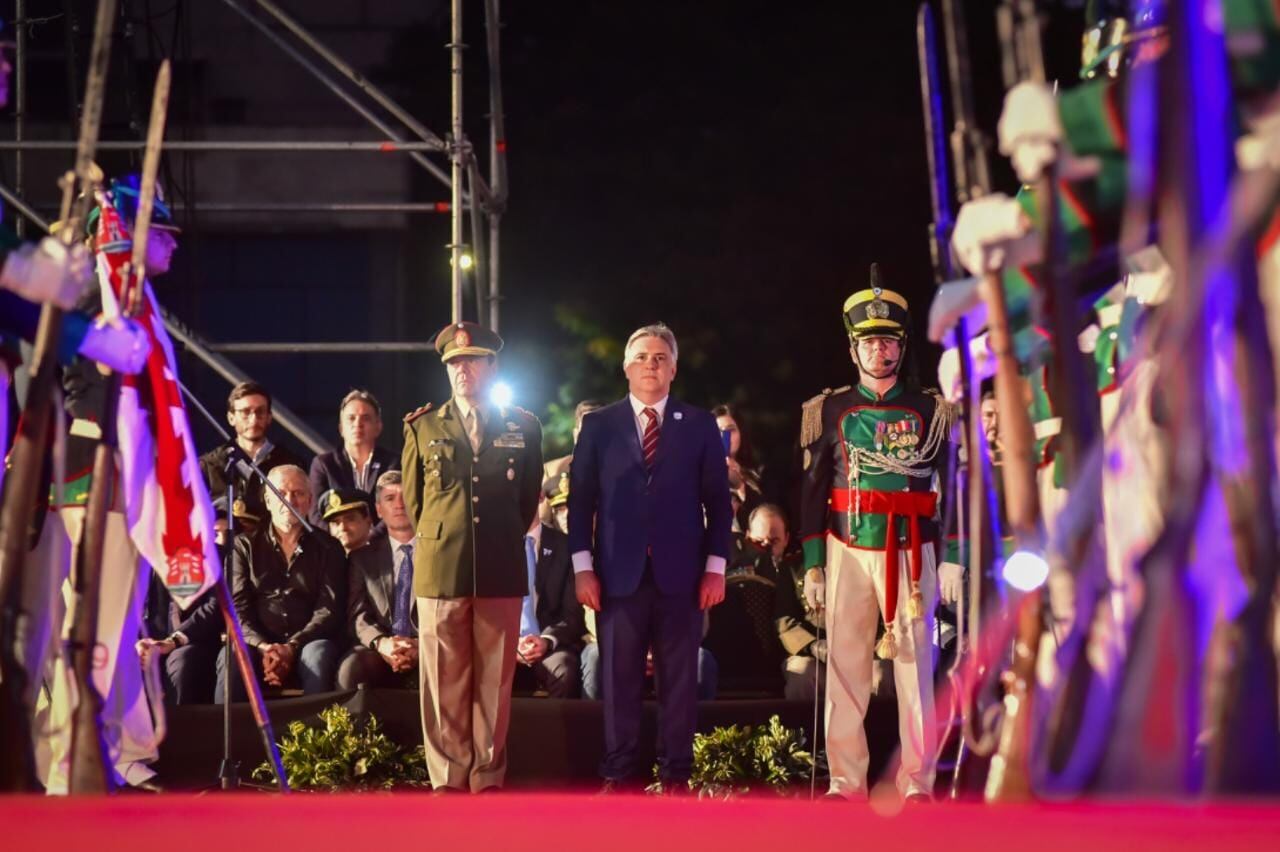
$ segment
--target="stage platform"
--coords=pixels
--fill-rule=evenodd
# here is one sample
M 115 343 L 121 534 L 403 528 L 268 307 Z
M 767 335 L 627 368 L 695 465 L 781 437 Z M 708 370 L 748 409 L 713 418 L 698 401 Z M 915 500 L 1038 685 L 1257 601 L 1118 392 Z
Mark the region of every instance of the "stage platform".
M 599 783 L 596 772 L 602 749 L 603 721 L 600 701 L 514 697 L 509 738 L 508 787 L 524 789 L 577 789 Z M 194 790 L 215 782 L 222 754 L 222 707 L 216 704 L 168 708 L 168 732 L 157 768 L 167 788 Z M 315 721 L 320 710 L 337 702 L 355 714 L 374 713 L 388 736 L 404 746 L 422 743 L 419 694 L 413 690 L 375 689 L 271 700 L 267 702 L 278 742 L 290 720 Z M 703 732 L 720 725 L 764 723 L 776 713 L 788 727 L 803 728 L 812 745 L 814 709 L 812 703 L 763 698 L 732 698 L 699 703 L 697 728 Z M 890 701 L 873 701 L 867 724 L 872 753 L 872 777 L 878 775 L 896 746 L 896 706 Z M 248 704 L 232 705 L 232 755 L 241 764 L 240 775 L 244 780 L 265 756 Z M 656 738 L 656 703 L 646 701 L 642 742 L 651 745 Z M 645 757 L 647 765 L 653 763 L 651 753 Z
M 0 797 L 0 817 L 6 849 L 85 850 L 103 852 L 167 849 L 195 852 L 389 849 L 468 850 L 515 850 L 548 847 L 560 852 L 653 852 L 741 850 L 879 850 L 920 848 L 962 852 L 1081 852 L 1200 852 L 1222 850 L 1274 852 L 1280 843 L 1280 808 L 1252 806 L 1183 806 L 1156 804 L 989 807 L 974 805 L 924 805 L 895 814 L 866 804 L 833 804 L 763 798 L 721 802 L 624 796 L 604 798 L 581 794 L 500 793 L 495 795 L 434 797 L 428 794 L 296 794 L 288 796 L 241 793 L 198 796 L 183 794 L 65 799 Z

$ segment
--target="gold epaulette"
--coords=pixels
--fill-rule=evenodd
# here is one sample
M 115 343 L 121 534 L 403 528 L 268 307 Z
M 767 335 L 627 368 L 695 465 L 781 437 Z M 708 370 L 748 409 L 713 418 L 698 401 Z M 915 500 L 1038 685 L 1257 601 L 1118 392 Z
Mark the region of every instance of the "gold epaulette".
M 819 394 L 806 401 L 802 406 L 802 415 L 800 435 L 800 446 L 806 447 L 818 440 L 822 433 L 822 408 L 826 398 L 834 394 L 842 393 L 850 389 L 850 384 L 837 389 L 826 388 Z
M 411 422 L 422 415 L 430 411 L 434 405 L 428 403 L 406 414 L 403 419 L 406 424 Z

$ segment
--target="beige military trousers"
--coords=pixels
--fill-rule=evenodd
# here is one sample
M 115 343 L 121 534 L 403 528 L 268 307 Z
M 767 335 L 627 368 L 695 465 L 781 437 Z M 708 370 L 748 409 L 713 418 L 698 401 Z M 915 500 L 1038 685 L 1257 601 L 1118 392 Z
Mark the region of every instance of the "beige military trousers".
M 432 786 L 479 792 L 486 788 L 503 786 L 506 768 L 506 747 L 522 598 L 516 597 L 489 598 L 477 597 L 449 598 L 416 598 L 419 617 L 419 676 L 426 761 Z
M 854 549 L 828 534 L 827 545 L 825 625 L 828 645 L 825 716 L 826 744 L 831 777 L 830 792 L 850 798 L 866 796 L 869 753 L 864 724 L 872 689 L 873 659 L 878 620 L 885 606 L 885 554 L 881 551 Z M 895 785 L 902 796 L 918 793 L 932 795 L 936 768 L 937 728 L 933 689 L 933 651 L 931 640 L 937 583 L 933 547 L 927 544 L 922 550 L 921 590 L 924 600 L 924 618 L 909 620 L 906 609 L 910 597 L 909 549 L 899 553 L 899 588 L 895 628 L 897 651 L 893 666 L 899 718 L 900 762 Z

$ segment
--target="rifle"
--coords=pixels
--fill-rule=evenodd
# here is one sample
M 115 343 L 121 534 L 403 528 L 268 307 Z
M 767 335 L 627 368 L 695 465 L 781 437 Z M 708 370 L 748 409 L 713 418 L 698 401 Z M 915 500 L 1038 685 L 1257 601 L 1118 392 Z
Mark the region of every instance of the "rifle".
M 122 377 L 118 372 L 106 374 L 106 388 L 100 424 L 102 434 L 95 451 L 82 540 L 73 580 L 72 633 L 70 644 L 72 667 L 79 697 L 72 718 L 69 784 L 70 793 L 103 792 L 111 790 L 112 783 L 101 735 L 101 695 L 93 682 L 93 649 L 97 640 L 97 628 L 107 516 L 117 477 L 116 458 L 118 446 L 117 419 Z M 145 258 L 170 87 L 170 69 L 168 60 L 162 62 L 156 79 L 141 176 L 138 207 L 131 233 L 132 253 L 116 313 L 127 317 L 135 313 L 145 285 Z M 85 747 L 91 742 L 99 743 L 99 748 Z M 131 580 L 136 583 L 136 565 Z
M 12 469 L 6 484 L 0 516 L 0 633 L 0 679 L 3 683 L 0 715 L 0 789 L 19 791 L 39 789 L 35 776 L 30 727 L 30 710 L 24 696 L 27 675 L 16 656 L 15 633 L 21 605 L 18 601 L 31 526 L 34 516 L 49 433 L 51 409 L 57 375 L 56 351 L 63 320 L 62 310 L 47 304 L 42 308 L 29 370 L 30 380 L 27 402 L 12 451 Z M 74 168 L 62 180 L 61 228 L 58 235 L 68 250 L 77 242 L 100 175 L 93 161 L 97 147 L 117 0 L 100 0 L 97 11 Z
M 982 579 L 992 564 L 997 535 L 991 523 L 992 515 L 987 497 L 991 484 L 991 469 L 980 414 L 980 384 L 975 377 L 969 343 L 968 320 L 962 316 L 955 327 L 955 340 L 959 357 L 962 395 L 961 406 L 965 413 L 963 442 L 967 449 L 967 470 L 963 485 L 948 489 L 945 513 L 948 530 L 960 504 L 968 507 L 957 524 L 967 539 L 967 568 L 970 580 L 970 600 L 976 605 L 982 594 Z M 949 245 L 954 224 L 951 179 L 948 168 L 946 135 L 943 126 L 943 97 L 939 77 L 936 31 L 932 9 L 927 2 L 920 5 L 917 15 L 917 47 L 927 159 L 930 173 L 930 198 L 933 217 L 928 229 L 928 237 L 935 282 L 939 286 L 956 276 Z M 957 655 L 948 675 L 952 685 L 952 702 L 963 692 L 956 678 L 971 644 L 965 634 L 964 609 L 962 600 L 957 606 Z M 954 769 L 957 773 L 965 755 L 963 736 L 959 744 Z M 956 493 L 962 487 L 965 495 Z M 967 503 L 959 503 L 963 495 Z

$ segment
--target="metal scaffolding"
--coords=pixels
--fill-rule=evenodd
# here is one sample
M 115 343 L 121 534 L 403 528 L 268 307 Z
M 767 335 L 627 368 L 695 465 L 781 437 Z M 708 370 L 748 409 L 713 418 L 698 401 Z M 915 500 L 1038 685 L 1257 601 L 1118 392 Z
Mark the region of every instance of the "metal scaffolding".
M 450 190 L 449 202 L 370 202 L 366 201 L 298 202 L 254 201 L 189 204 L 186 209 L 210 212 L 446 213 L 450 214 L 451 316 L 454 323 L 464 318 L 464 253 L 472 256 L 477 322 L 498 331 L 501 291 L 499 273 L 500 219 L 507 202 L 506 151 L 500 65 L 500 0 L 483 0 L 489 76 L 489 173 L 487 179 L 463 126 L 463 0 L 451 0 L 450 56 L 451 120 L 448 136 L 437 135 L 271 0 L 222 0 L 226 5 L 385 137 L 379 140 L 210 140 L 165 142 L 166 151 L 195 153 L 244 152 L 334 152 L 403 154 Z M 47 219 L 25 199 L 26 154 L 75 150 L 75 141 L 27 140 L 28 25 L 26 0 L 15 0 L 15 139 L 0 141 L 0 151 L 15 152 L 14 188 L 0 185 L 0 196 L 26 219 L 47 230 Z M 422 344 L 392 342 L 232 344 L 210 345 L 171 316 L 165 319 L 171 333 L 215 372 L 232 382 L 248 379 L 221 352 L 295 353 L 384 352 L 426 352 Z M 315 452 L 325 448 L 324 441 L 298 418 L 277 404 L 276 420 Z M 141 151 L 144 143 L 138 140 L 103 140 L 98 147 L 105 151 Z M 448 172 L 431 159 L 431 155 L 448 157 Z

